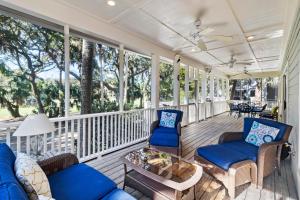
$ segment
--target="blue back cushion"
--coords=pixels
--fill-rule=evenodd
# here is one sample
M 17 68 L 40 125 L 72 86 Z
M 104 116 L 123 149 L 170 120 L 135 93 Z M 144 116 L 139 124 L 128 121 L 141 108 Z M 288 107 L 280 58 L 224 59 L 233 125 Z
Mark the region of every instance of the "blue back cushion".
M 6 144 L 2 143 L 0 143 L 0 199 L 3 200 L 12 200 L 16 199 L 21 200 L 26 200 L 28 199 L 27 195 L 20 184 L 19 183 L 15 176 L 14 167 L 14 163 L 16 158 L 14 154 L 11 150 Z
M 246 139 L 251 129 L 253 121 L 255 121 L 262 124 L 273 127 L 278 128 L 280 130 L 275 139 L 275 141 L 280 141 L 283 137 L 285 133 L 287 128 L 288 128 L 288 125 L 286 124 L 271 120 L 259 118 L 244 118 L 244 125 L 243 138 Z
M 159 110 L 158 109 L 157 114 L 159 121 L 161 118 L 162 112 L 166 112 L 175 113 L 177 114 L 176 118 L 175 127 L 176 129 L 177 124 L 181 122 L 182 121 L 183 113 L 182 111 L 178 110 L 171 109 L 168 109 L 164 110 Z

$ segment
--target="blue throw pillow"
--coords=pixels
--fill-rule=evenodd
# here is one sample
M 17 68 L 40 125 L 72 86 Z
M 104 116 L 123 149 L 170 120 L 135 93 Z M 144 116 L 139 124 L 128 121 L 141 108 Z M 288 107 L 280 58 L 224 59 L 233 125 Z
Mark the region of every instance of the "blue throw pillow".
M 166 112 L 163 111 L 161 115 L 160 123 L 159 126 L 164 127 L 170 128 L 174 128 L 175 126 L 176 118 L 177 114 L 176 113 Z
M 277 128 L 269 126 L 253 121 L 250 132 L 249 133 L 245 140 L 247 142 L 254 145 L 259 146 L 265 143 L 271 142 L 274 141 L 280 130 Z

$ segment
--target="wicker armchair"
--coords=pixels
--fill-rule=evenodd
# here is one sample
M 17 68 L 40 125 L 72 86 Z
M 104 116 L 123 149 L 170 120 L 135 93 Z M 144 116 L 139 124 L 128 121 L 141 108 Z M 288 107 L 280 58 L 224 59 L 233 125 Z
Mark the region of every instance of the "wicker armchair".
M 283 144 L 288 141 L 292 126 L 270 120 L 253 118 L 244 118 L 244 132 L 229 132 L 223 133 L 220 137 L 217 145 L 212 145 L 205 147 L 201 147 L 196 150 L 194 158 L 202 165 L 205 171 L 223 183 L 228 190 L 228 193 L 231 198 L 235 198 L 235 187 L 250 182 L 256 185 L 261 189 L 263 185 L 263 178 L 271 174 L 277 167 L 280 174 L 280 163 L 281 149 Z M 250 130 L 254 120 L 260 123 L 280 129 L 280 131 L 274 142 L 267 143 L 263 144 L 259 147 L 243 142 Z M 221 167 L 220 163 L 230 160 L 235 159 L 237 154 L 239 157 L 236 162 L 229 164 L 226 169 L 223 164 Z M 239 156 L 243 154 L 248 154 L 245 159 Z M 209 150 L 212 157 L 206 156 L 210 154 L 204 152 Z
M 57 172 L 67 168 L 75 164 L 77 164 L 79 163 L 78 158 L 73 154 L 69 153 L 65 153 L 63 154 L 57 155 L 53 157 L 40 161 L 38 161 L 38 163 L 43 170 L 47 176 L 49 176 Z
M 158 119 L 151 124 L 150 133 L 151 134 L 148 140 L 149 146 L 150 147 L 158 150 L 177 155 L 181 155 L 182 153 L 181 133 L 181 124 L 183 112 L 178 110 L 175 110 L 169 109 L 167 110 L 159 110 L 157 111 Z M 163 111 L 168 112 L 172 112 L 177 114 L 176 119 L 175 128 L 167 128 L 161 127 L 159 126 L 161 114 Z

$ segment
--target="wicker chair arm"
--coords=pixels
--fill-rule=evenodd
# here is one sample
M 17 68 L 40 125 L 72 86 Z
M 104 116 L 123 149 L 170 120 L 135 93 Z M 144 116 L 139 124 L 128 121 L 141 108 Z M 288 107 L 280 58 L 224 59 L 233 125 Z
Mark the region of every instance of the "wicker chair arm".
M 60 171 L 71 166 L 71 165 L 78 164 L 79 162 L 77 158 L 74 154 L 69 153 L 65 153 L 40 161 L 38 161 L 38 163 L 45 173 L 48 176 L 58 171 Z
M 180 121 L 177 125 L 177 132 L 180 137 L 181 135 L 181 125 Z
M 155 128 L 157 128 L 159 125 L 159 120 L 155 120 L 157 121 L 153 121 L 150 128 L 150 134 L 152 134 Z
M 226 142 L 238 140 L 242 139 L 243 135 L 243 132 L 224 132 L 219 138 L 218 144 L 221 144 Z
M 259 157 L 262 156 L 266 155 L 270 149 L 276 148 L 276 151 L 278 146 L 279 148 L 279 146 L 284 144 L 286 142 L 282 141 L 277 141 L 279 142 L 271 142 L 262 144 L 259 148 L 259 152 L 258 153 Z
M 272 142 L 263 144 L 259 147 L 258 154 L 257 162 L 258 168 L 258 185 L 261 186 L 262 186 L 262 182 L 263 178 L 264 177 L 272 173 L 275 168 L 280 166 L 277 166 L 280 161 L 281 149 L 282 145 L 286 142 L 282 141 L 278 141 L 280 142 Z

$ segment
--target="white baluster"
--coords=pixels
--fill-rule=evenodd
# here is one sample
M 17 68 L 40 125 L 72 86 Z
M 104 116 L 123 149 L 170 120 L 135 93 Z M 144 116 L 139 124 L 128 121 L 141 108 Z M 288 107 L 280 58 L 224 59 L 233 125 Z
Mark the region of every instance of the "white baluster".
M 71 120 L 71 153 L 75 154 L 73 153 L 75 153 L 74 150 L 74 120 Z

